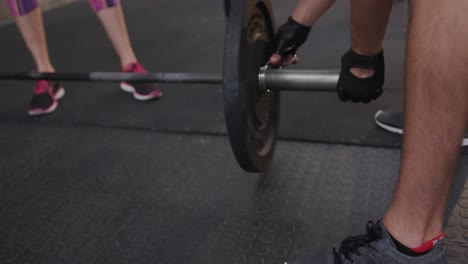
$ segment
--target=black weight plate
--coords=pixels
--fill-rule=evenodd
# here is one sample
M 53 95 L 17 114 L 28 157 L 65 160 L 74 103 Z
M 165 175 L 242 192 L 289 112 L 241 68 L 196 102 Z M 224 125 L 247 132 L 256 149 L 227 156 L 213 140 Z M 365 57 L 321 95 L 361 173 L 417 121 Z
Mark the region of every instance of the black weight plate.
M 228 24 L 225 41 L 223 72 L 224 76 L 224 103 L 225 115 L 231 146 L 238 162 L 243 169 L 249 172 L 262 172 L 268 168 L 273 155 L 277 137 L 279 108 L 279 91 L 260 92 L 258 85 L 258 75 L 260 67 L 265 65 L 271 53 L 268 47 L 269 40 L 273 37 L 275 29 L 269 0 L 237 0 L 231 2 Z

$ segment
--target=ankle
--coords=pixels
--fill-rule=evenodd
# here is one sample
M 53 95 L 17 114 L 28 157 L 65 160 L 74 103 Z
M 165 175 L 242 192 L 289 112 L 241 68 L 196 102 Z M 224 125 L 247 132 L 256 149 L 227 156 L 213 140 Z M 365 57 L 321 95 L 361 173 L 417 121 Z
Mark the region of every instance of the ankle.
M 142 68 L 141 64 L 139 64 L 136 60 L 135 62 L 131 62 L 126 64 L 122 64 L 121 69 L 122 72 L 133 72 L 138 71 L 139 68 Z
M 55 72 L 55 68 L 52 65 L 48 64 L 50 65 L 45 64 L 47 65 L 38 65 L 37 70 L 38 72 L 51 73 Z
M 120 58 L 121 66 L 124 67 L 131 64 L 136 63 L 138 63 L 138 61 L 135 56 L 129 55 L 125 56 L 124 56 Z
M 121 70 L 124 71 L 130 71 L 136 66 L 134 65 L 140 64 L 136 61 L 129 61 L 131 62 L 121 63 Z
M 434 239 L 442 234 L 442 225 L 437 224 L 436 221 L 431 221 L 427 222 L 423 221 L 418 221 L 411 218 L 396 217 L 390 212 L 385 215 L 383 221 L 385 227 L 392 237 L 399 241 L 400 243 L 409 248 L 417 248 L 425 243 Z

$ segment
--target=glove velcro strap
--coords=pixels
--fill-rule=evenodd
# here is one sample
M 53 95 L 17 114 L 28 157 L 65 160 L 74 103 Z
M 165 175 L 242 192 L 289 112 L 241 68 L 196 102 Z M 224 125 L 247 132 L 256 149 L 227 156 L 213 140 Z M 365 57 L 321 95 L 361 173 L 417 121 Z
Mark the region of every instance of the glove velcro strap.
M 347 69 L 355 67 L 358 68 L 369 69 L 373 69 L 373 70 L 377 69 L 378 65 L 383 62 L 384 57 L 383 56 L 383 51 L 382 51 L 377 54 L 373 56 L 366 56 L 358 54 L 351 49 L 342 57 L 342 66 Z

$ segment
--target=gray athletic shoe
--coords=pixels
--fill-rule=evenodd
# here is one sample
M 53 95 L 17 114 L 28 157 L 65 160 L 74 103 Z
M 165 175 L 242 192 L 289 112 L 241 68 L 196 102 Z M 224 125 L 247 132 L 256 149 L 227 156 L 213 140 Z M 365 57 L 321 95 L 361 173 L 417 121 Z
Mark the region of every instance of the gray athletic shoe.
M 375 224 L 372 222 L 368 222 L 366 228 L 366 234 L 347 238 L 343 241 L 339 247 L 332 250 L 325 251 L 307 258 L 302 261 L 294 262 L 294 264 L 381 264 L 446 264 L 445 252 L 441 243 L 437 243 L 432 251 L 422 256 L 416 257 L 411 257 L 399 252 L 396 247 L 381 221 Z
M 404 123 L 403 118 L 403 114 L 402 112 L 398 112 L 386 111 L 378 110 L 380 111 L 377 111 L 374 117 L 376 124 L 380 127 L 390 132 L 399 134 L 403 134 L 403 125 Z M 468 146 L 468 131 L 466 131 L 462 142 L 462 146 Z

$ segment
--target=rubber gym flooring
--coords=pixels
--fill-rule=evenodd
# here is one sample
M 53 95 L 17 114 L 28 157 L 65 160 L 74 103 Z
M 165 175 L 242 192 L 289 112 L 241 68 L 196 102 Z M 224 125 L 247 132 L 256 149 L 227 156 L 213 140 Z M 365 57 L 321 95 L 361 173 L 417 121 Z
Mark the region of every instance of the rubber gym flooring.
M 405 9 L 401 2 L 396 2 L 385 44 L 388 71 L 386 93 L 378 101 L 368 105 L 341 104 L 332 93 L 282 93 L 280 142 L 270 171 L 263 174 L 247 174 L 239 168 L 232 154 L 225 129 L 220 86 L 164 85 L 165 98 L 157 102 L 138 103 L 112 83 L 64 83 L 67 94 L 57 111 L 48 117 L 30 119 L 25 113 L 32 89 L 33 82 L 1 82 L 0 115 L 0 263 L 283 263 L 332 246 L 348 235 L 363 233 L 367 220 L 378 220 L 388 204 L 398 176 L 400 137 L 381 130 L 373 124 L 373 114 L 380 109 L 400 110 L 402 103 L 402 70 L 405 30 Z M 133 44 L 141 61 L 151 71 L 170 71 L 221 72 L 225 21 L 220 1 L 133 0 L 123 3 Z M 118 71 L 118 61 L 98 21 L 84 0 L 49 12 L 44 15 L 53 63 L 61 71 Z M 338 68 L 340 55 L 349 46 L 347 25 L 348 5 L 339 1 L 314 28 L 309 41 L 301 51 L 301 63 L 297 68 Z M 468 263 L 468 159 L 466 155 L 461 157 L 450 196 L 445 231 L 449 263 Z M 1 71 L 26 71 L 33 68 L 32 61 L 14 25 L 0 27 L 0 45 Z M 273 4 L 277 23 L 284 21 L 293 8 L 293 1 L 274 0 Z

